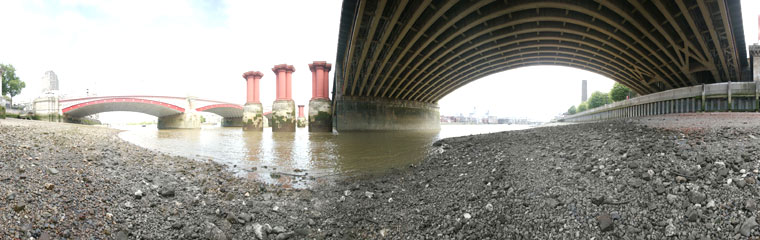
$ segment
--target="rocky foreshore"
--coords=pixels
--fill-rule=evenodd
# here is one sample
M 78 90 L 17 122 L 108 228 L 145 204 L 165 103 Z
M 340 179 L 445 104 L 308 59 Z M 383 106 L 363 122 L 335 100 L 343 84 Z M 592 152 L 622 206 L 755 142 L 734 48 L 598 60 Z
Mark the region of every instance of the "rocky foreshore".
M 421 163 L 377 177 L 343 180 L 308 190 L 283 189 L 235 177 L 220 165 L 156 153 L 121 141 L 111 129 L 74 125 L 0 119 L 0 234 L 3 238 L 72 239 L 88 238 L 143 239 L 587 239 L 746 239 L 760 236 L 757 226 L 758 171 L 760 162 L 760 114 L 718 114 L 654 117 L 634 120 L 540 128 L 439 140 L 431 148 L 431 154 Z

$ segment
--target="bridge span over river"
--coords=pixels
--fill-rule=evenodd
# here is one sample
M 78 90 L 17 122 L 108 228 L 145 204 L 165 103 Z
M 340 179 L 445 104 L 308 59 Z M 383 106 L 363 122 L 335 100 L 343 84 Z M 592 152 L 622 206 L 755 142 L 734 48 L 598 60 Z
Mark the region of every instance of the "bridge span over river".
M 200 128 L 201 120 L 197 112 L 208 112 L 217 114 L 223 118 L 222 126 L 242 126 L 243 106 L 239 104 L 188 97 L 130 95 L 128 96 L 104 96 L 68 99 L 48 98 L 40 98 L 35 101 L 34 106 L 38 114 L 60 114 L 64 121 L 76 122 L 85 117 L 98 113 L 118 111 L 126 111 L 143 113 L 158 117 L 158 128 L 162 129 L 185 128 Z
M 587 70 L 610 78 L 643 95 L 707 84 L 753 81 L 752 70 L 747 54 L 739 0 L 688 0 L 654 1 L 627 0 L 615 1 L 583 0 L 574 1 L 552 0 L 468 1 L 446 0 L 343 0 L 334 83 L 334 125 L 337 130 L 386 130 L 439 128 L 438 100 L 466 84 L 494 73 L 532 65 L 557 65 Z M 515 79 L 509 81 L 530 81 L 530 79 Z M 760 80 L 755 68 L 755 81 Z

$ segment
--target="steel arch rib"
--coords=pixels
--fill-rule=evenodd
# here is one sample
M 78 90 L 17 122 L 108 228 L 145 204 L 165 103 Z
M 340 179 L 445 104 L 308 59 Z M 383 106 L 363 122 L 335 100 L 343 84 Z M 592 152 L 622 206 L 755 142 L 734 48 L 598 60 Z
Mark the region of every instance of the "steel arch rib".
M 499 45 L 495 45 L 488 48 L 485 48 L 477 52 L 466 55 L 454 63 L 446 62 L 440 66 L 447 66 L 443 70 L 437 71 L 435 75 L 428 79 L 424 78 L 419 79 L 415 85 L 423 82 L 427 84 L 422 91 L 426 91 L 438 82 L 432 79 L 447 79 L 443 81 L 450 81 L 445 74 L 442 78 L 438 78 L 442 73 L 450 74 L 459 70 L 463 67 L 463 62 L 472 62 L 479 59 L 471 59 L 474 57 L 478 57 L 483 58 L 497 54 L 513 51 L 515 49 L 519 49 L 523 47 L 513 48 L 506 48 L 504 51 L 491 53 L 487 55 L 481 55 L 491 50 L 512 45 L 525 46 L 526 43 L 548 40 L 570 42 L 602 51 L 612 55 L 610 51 L 599 48 L 586 42 L 581 41 L 549 36 L 547 37 L 540 36 L 538 37 L 523 39 L 513 42 L 507 42 Z M 602 56 L 604 54 L 594 53 L 612 62 L 615 62 L 621 66 L 621 71 L 624 69 L 631 72 L 632 76 L 632 80 L 643 80 L 636 78 L 634 69 L 625 68 L 626 65 L 621 62 L 616 61 L 608 56 Z M 579 46 L 558 44 L 541 43 L 539 44 L 527 45 L 527 46 L 540 45 L 555 46 L 574 49 L 580 51 L 586 51 L 591 53 L 589 49 L 580 48 Z M 622 58 L 618 58 L 629 64 L 631 63 Z M 614 55 L 611 57 L 618 57 Z M 455 67 L 454 70 L 450 68 Z
M 196 109 L 196 111 L 205 111 L 216 108 L 230 108 L 243 109 L 243 107 L 239 105 L 233 104 L 213 104 L 215 105 L 210 105 L 202 107 Z
M 479 70 L 477 69 L 484 65 L 489 66 L 498 65 L 504 63 L 511 63 L 518 62 L 524 59 L 529 59 L 538 57 L 543 58 L 550 58 L 552 59 L 557 58 L 580 62 L 584 63 L 589 64 L 589 69 L 601 71 L 604 70 L 613 73 L 616 77 L 611 79 L 623 83 L 622 79 L 626 78 L 620 73 L 616 71 L 612 71 L 608 68 L 598 63 L 590 62 L 593 61 L 597 61 L 594 59 L 590 59 L 590 61 L 579 58 L 581 56 L 572 56 L 572 57 L 549 55 L 549 56 L 540 56 L 521 57 L 505 61 L 501 59 L 496 59 L 484 62 L 480 62 L 476 65 L 470 67 L 465 70 L 461 71 L 456 74 L 451 76 L 451 79 L 464 79 L 462 78 L 457 78 L 463 74 Z M 447 85 L 440 88 L 435 91 L 430 91 L 433 93 L 439 92 L 449 88 L 458 81 L 450 81 Z M 525 55 L 529 53 L 527 52 L 525 53 L 521 53 L 515 54 L 509 57 L 519 55 Z M 534 51 L 533 53 L 541 54 L 541 52 Z M 591 67 L 592 64 L 595 67 Z
M 621 81 L 624 85 L 629 86 L 639 92 L 647 92 L 652 91 L 639 83 L 633 74 L 627 70 L 623 69 L 623 65 L 608 58 L 603 56 L 593 56 L 594 52 L 587 50 L 583 50 L 570 48 L 565 45 L 553 44 L 538 44 L 512 49 L 513 54 L 507 54 L 508 52 L 498 52 L 482 56 L 484 57 L 477 60 L 486 60 L 488 61 L 485 63 L 492 63 L 496 61 L 487 59 L 494 56 L 502 56 L 501 58 L 497 58 L 497 60 L 501 60 L 505 58 L 510 58 L 517 55 L 527 55 L 537 53 L 555 54 L 558 53 L 575 55 L 576 51 L 587 53 L 581 56 L 592 60 L 593 59 L 601 57 L 613 64 L 607 64 L 618 72 L 625 74 L 626 78 Z M 411 88 L 399 99 L 418 100 L 418 96 L 422 96 L 433 84 L 425 85 L 424 89 L 417 89 Z M 452 74 L 458 72 L 459 69 L 469 66 L 473 66 L 462 64 L 456 70 L 448 71 L 448 74 Z M 408 98 L 403 97 L 414 89 L 414 94 Z M 554 47 L 559 49 L 536 49 L 541 47 Z M 524 49 L 535 49 L 535 50 L 525 51 L 521 51 Z M 444 75 L 443 79 L 452 79 Z M 560 49 L 558 48 L 568 48 L 566 49 Z M 439 87 L 442 85 L 436 85 Z
M 591 69 L 592 72 L 607 72 L 610 76 L 616 76 L 611 78 L 617 81 L 624 78 L 614 71 L 598 64 L 583 60 L 576 57 L 552 56 L 536 56 L 534 57 L 526 57 L 518 58 L 513 60 L 505 61 L 499 59 L 492 61 L 479 64 L 478 66 L 489 64 L 495 62 L 499 63 L 491 65 L 491 67 L 496 66 L 509 65 L 514 63 L 518 64 L 522 61 L 538 60 L 548 62 L 567 61 L 576 64 L 575 62 L 584 63 L 585 68 Z M 447 91 L 449 89 L 456 89 L 457 84 L 455 83 L 462 82 L 471 81 L 469 77 L 467 77 L 482 70 L 472 66 L 469 71 L 462 71 L 451 77 L 454 79 L 461 79 L 461 81 L 455 81 L 445 87 L 433 92 L 429 92 L 427 98 L 420 98 L 424 101 L 429 101 L 431 97 L 429 96 L 436 96 L 443 92 Z
M 602 33 L 608 34 L 609 37 L 624 45 L 645 60 L 652 66 L 656 68 L 657 64 L 649 57 L 642 52 L 635 48 L 619 37 L 596 26 L 592 25 L 585 25 L 585 22 L 573 19 L 561 17 L 532 17 L 530 18 L 525 18 L 511 22 L 506 23 L 490 28 L 479 31 L 478 34 L 473 34 L 470 38 L 459 41 L 462 44 L 466 43 L 475 38 L 482 35 L 488 34 L 488 32 L 513 26 L 516 24 L 546 20 L 554 22 L 567 22 L 579 26 L 589 28 Z M 582 36 L 596 39 L 600 39 L 597 41 L 603 42 L 610 46 L 620 50 L 623 53 L 627 55 L 630 54 L 608 41 L 605 41 L 596 36 L 589 34 L 583 34 Z M 668 72 L 661 69 L 657 69 L 663 77 L 673 75 L 673 72 Z M 642 63 L 640 67 L 649 68 L 648 66 Z M 636 61 L 640 61 L 640 59 L 633 57 Z M 672 86 L 674 84 L 668 83 Z M 385 87 L 381 85 L 380 88 Z M 457 47 L 458 45 L 453 46 Z
M 512 69 L 516 69 L 524 67 L 534 66 L 551 65 L 569 67 L 589 71 L 594 71 L 588 68 L 581 64 L 578 64 L 566 62 L 547 61 L 539 60 L 534 60 L 530 61 L 516 63 L 504 68 L 493 69 L 486 71 L 480 73 L 473 76 L 469 81 L 458 84 L 457 88 L 492 74 Z M 456 89 L 454 88 L 440 94 L 433 99 L 428 100 L 429 102 L 434 103 L 438 101 Z M 604 76 L 610 78 L 615 78 L 604 72 L 596 72 L 596 73 Z
M 436 102 L 451 92 L 466 84 L 477 80 L 488 75 L 500 72 L 527 66 L 546 65 L 566 66 L 585 70 L 597 73 L 612 79 L 617 79 L 610 71 L 601 71 L 591 68 L 586 65 L 560 59 L 556 60 L 548 57 L 543 58 L 545 59 L 538 58 L 531 60 L 516 61 L 512 63 L 495 65 L 495 68 L 493 68 L 474 73 L 470 73 L 471 77 L 459 82 L 455 85 L 443 91 L 429 94 L 420 101 L 427 102 Z
M 443 8 L 439 8 L 435 15 L 426 21 L 425 25 L 416 32 L 412 39 L 406 45 L 403 51 L 401 51 L 401 54 L 404 54 L 409 51 L 409 50 L 420 37 L 424 35 L 424 34 L 430 26 L 436 22 L 435 20 L 439 18 L 442 14 L 456 3 L 456 1 L 449 1 L 447 5 Z M 398 62 L 394 60 L 389 71 L 392 72 Z M 387 78 L 387 74 L 386 76 L 382 78 L 380 83 L 382 87 Z M 401 40 L 403 40 L 402 36 L 398 37 L 402 37 Z M 391 55 L 387 57 L 392 57 Z
M 445 84 L 453 80 L 449 76 L 453 73 L 458 72 L 467 65 L 461 64 L 467 59 L 463 59 L 458 62 L 454 64 L 445 64 L 451 66 L 455 66 L 457 67 L 449 71 L 441 71 L 434 77 L 438 79 L 444 79 L 443 82 L 440 84 L 436 84 L 431 91 L 434 91 L 441 87 L 442 84 Z M 555 37 L 533 37 L 535 38 L 530 38 L 519 41 L 511 44 L 520 44 L 524 42 L 530 42 L 538 40 L 559 40 L 578 43 L 581 44 L 587 44 L 580 41 L 573 40 L 569 40 Z M 436 77 L 441 73 L 445 73 L 443 72 L 447 73 L 440 77 Z M 571 45 L 566 47 L 571 48 Z M 427 86 L 432 86 L 431 84 Z M 652 89 L 647 89 L 650 90 Z M 423 90 L 426 91 L 428 90 Z
M 177 111 L 181 113 L 185 112 L 185 109 L 181 107 L 175 105 L 157 101 L 144 99 L 134 98 L 109 98 L 107 99 L 102 99 L 90 101 L 73 105 L 62 109 L 62 113 L 64 114 L 82 107 L 95 105 L 99 104 L 116 103 L 140 103 L 156 105 L 168 108 Z
M 393 39 L 393 46 L 389 50 L 388 54 L 386 56 L 383 60 L 382 64 L 380 64 L 379 72 L 382 72 L 385 68 L 388 61 L 393 55 L 393 51 L 397 48 L 399 43 L 403 40 L 403 36 L 407 34 L 413 24 L 421 15 L 424 10 L 431 2 L 431 0 L 424 0 L 418 8 L 416 9 L 414 14 L 412 14 L 412 17 L 401 31 L 397 37 Z M 376 74 L 372 76 L 372 79 L 368 91 L 368 93 L 372 91 L 372 89 L 375 85 L 377 78 L 380 74 Z M 345 74 L 343 82 L 347 76 L 352 77 Z M 345 94 L 345 89 L 342 93 Z
M 592 17 L 604 19 L 602 22 L 614 27 L 628 36 L 632 40 L 637 43 L 655 57 L 663 65 L 670 70 L 670 74 L 665 75 L 672 75 L 678 80 L 683 81 L 678 72 L 673 69 L 668 62 L 662 59 L 661 56 L 644 43 L 631 32 L 617 23 L 608 19 L 604 16 L 600 16 L 582 7 L 573 4 L 540 2 L 528 5 L 520 5 L 492 13 L 485 17 L 479 18 L 478 20 L 463 27 L 456 33 L 449 35 L 449 39 L 439 42 L 438 47 L 442 46 L 455 37 L 479 25 L 488 20 L 499 17 L 512 12 L 529 9 L 553 8 L 558 9 L 568 10 L 584 14 Z M 602 28 L 586 22 L 574 19 L 568 17 L 561 21 L 569 22 L 573 22 L 578 25 L 588 25 L 589 28 L 593 28 L 597 31 L 608 34 L 609 37 L 616 35 Z M 397 93 L 396 90 L 400 85 L 392 85 L 398 77 L 401 71 L 397 71 L 389 84 L 385 89 L 381 96 L 386 96 L 386 92 L 390 90 L 389 86 L 394 89 L 391 94 Z M 406 69 L 410 63 L 418 58 L 409 57 L 399 69 Z M 415 56 L 423 48 L 419 48 L 417 52 L 411 56 Z M 416 67 L 424 61 L 418 60 Z M 619 42 L 630 44 L 624 40 Z M 637 50 L 632 45 L 631 49 Z M 407 71 L 407 75 L 410 74 L 411 71 Z M 431 53 L 436 51 L 434 50 L 428 52 Z M 644 53 L 639 55 L 646 56 Z M 414 45 L 414 42 L 409 43 Z M 653 65 L 658 66 L 658 64 Z
M 639 61 L 639 59 L 632 56 L 627 52 L 611 43 L 591 35 L 585 35 L 584 33 L 573 30 L 550 28 L 539 28 L 539 30 L 549 30 L 540 32 L 555 32 L 563 34 L 576 34 L 582 37 L 593 39 L 605 45 L 613 48 L 629 58 L 617 54 L 602 46 L 594 45 L 574 39 L 568 38 L 562 38 L 550 36 L 544 36 L 540 39 L 564 41 L 576 43 L 606 52 L 614 57 L 621 59 L 630 65 L 635 66 L 629 59 L 630 58 L 635 61 Z M 457 66 L 470 56 L 482 53 L 484 51 L 477 51 L 479 52 L 469 54 L 464 57 L 460 57 L 460 59 L 452 64 L 448 60 L 443 62 L 431 71 L 429 71 L 420 79 L 424 82 L 432 82 L 441 74 L 448 71 L 439 71 L 439 69 L 448 70 L 453 66 Z M 523 30 L 516 34 L 512 34 L 502 37 L 501 36 L 492 38 L 482 41 L 482 42 L 486 43 L 512 37 L 520 34 L 531 33 L 535 31 L 531 30 Z M 486 48 L 490 49 L 497 46 L 501 47 L 505 44 L 509 45 L 519 43 L 536 40 L 540 36 L 536 36 L 532 38 L 521 38 L 520 41 L 508 42 Z M 631 71 L 638 71 L 651 77 L 656 75 L 652 72 L 646 72 L 646 70 L 633 68 Z M 482 46 L 482 45 L 474 45 L 461 52 L 464 52 Z M 463 55 L 453 54 L 450 56 L 461 56 Z M 647 65 L 641 65 L 645 68 L 649 68 Z M 431 77 L 429 76 L 432 74 L 436 74 Z M 671 86 L 669 82 L 667 86 Z

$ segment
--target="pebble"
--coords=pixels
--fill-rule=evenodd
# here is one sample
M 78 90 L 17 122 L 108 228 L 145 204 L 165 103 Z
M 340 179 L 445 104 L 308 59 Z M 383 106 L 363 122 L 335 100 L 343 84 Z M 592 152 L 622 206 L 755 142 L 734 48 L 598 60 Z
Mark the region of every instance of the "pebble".
M 706 194 L 696 191 L 690 191 L 689 194 L 689 201 L 693 204 L 703 203 L 706 199 L 707 198 Z
M 464 213 L 463 216 L 465 219 L 470 219 L 472 217 L 470 213 Z
M 676 176 L 675 181 L 677 183 L 684 183 L 688 180 L 684 177 L 680 176 Z
M 366 196 L 366 197 L 371 199 L 372 197 L 373 199 L 374 194 L 373 192 L 367 191 L 363 194 Z
M 672 219 L 668 219 L 667 224 L 667 225 L 665 228 L 665 236 L 668 237 L 672 237 L 676 235 L 677 233 L 677 229 L 675 225 L 673 225 L 673 223 Z
M 608 214 L 603 214 L 596 217 L 598 224 L 598 225 L 601 231 L 604 232 L 610 231 L 614 229 L 613 221 L 612 217 Z
M 758 208 L 757 209 L 757 204 L 755 199 L 748 199 L 745 201 L 744 208 L 746 210 L 752 212 L 756 211 Z
M 52 167 L 47 167 L 48 173 L 52 174 L 54 175 L 59 173 L 60 172 L 56 169 Z
M 494 208 L 492 204 L 491 203 L 487 203 L 489 204 L 486 204 L 485 209 L 490 212 L 494 210 Z
M 666 197 L 668 202 L 672 204 L 676 202 L 678 198 L 676 195 L 671 194 L 667 194 L 667 196 Z
M 139 199 L 141 199 L 143 196 L 143 192 L 141 190 L 137 190 L 134 194 L 134 198 Z
M 55 185 L 51 183 L 46 183 L 45 185 L 44 183 L 44 188 L 48 190 L 53 190 Z
M 759 225 L 756 221 L 754 216 L 749 218 L 748 218 L 739 225 L 738 224 L 735 228 L 735 233 L 739 233 L 745 237 L 749 237 L 751 234 L 752 229 L 757 226 Z

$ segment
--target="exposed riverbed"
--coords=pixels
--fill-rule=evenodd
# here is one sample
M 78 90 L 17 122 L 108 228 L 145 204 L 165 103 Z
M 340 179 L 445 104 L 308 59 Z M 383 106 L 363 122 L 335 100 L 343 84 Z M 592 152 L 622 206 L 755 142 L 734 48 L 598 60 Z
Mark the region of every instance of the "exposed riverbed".
M 216 239 L 611 239 L 746 239 L 760 236 L 757 223 L 760 162 L 760 115 L 753 113 L 728 113 L 657 116 L 633 120 L 539 128 L 445 139 L 431 144 L 429 153 L 419 163 L 373 177 L 345 179 L 304 190 L 267 185 L 251 179 L 236 177 L 225 166 L 213 161 L 201 161 L 158 153 L 129 143 L 119 138 L 113 129 L 77 125 L 8 119 L 0 120 L 0 237 L 14 239 Z

